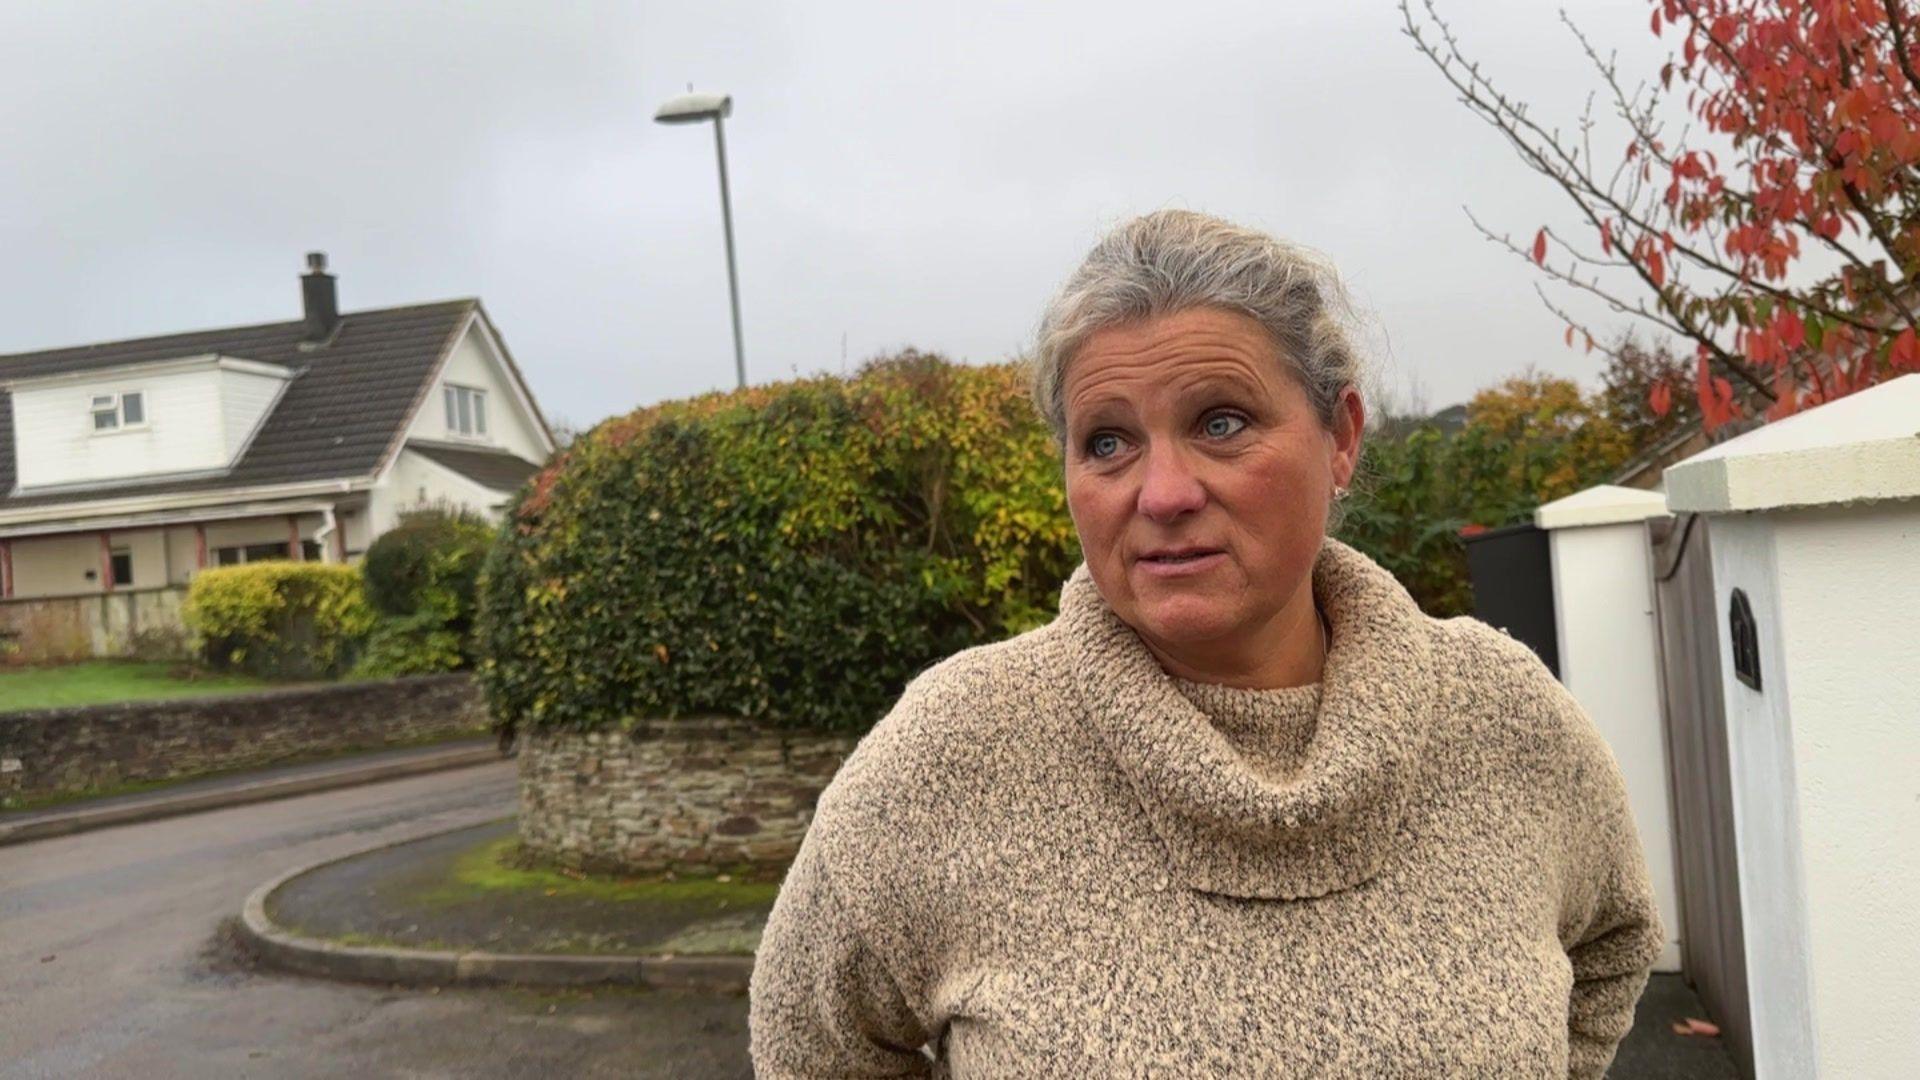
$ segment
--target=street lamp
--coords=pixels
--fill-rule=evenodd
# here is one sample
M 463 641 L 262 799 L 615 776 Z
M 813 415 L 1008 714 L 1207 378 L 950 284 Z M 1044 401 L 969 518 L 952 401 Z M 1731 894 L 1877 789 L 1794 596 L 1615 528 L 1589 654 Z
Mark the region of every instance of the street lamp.
M 731 114 L 731 99 L 729 95 L 705 93 L 690 93 L 672 98 L 662 105 L 653 118 L 662 124 L 689 124 L 712 119 L 715 134 L 726 248 L 734 346 L 738 384 L 743 389 L 746 385 L 740 311 L 722 119 Z

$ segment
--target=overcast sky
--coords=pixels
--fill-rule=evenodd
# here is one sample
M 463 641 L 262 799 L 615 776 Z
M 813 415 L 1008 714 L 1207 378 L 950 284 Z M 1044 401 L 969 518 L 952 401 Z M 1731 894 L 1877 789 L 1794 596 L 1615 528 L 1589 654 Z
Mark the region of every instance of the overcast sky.
M 653 125 L 652 109 L 688 85 L 735 95 L 728 139 L 750 380 L 829 370 L 908 344 L 973 362 L 1004 359 L 1022 348 L 1048 295 L 1103 229 L 1130 214 L 1172 205 L 1213 212 L 1314 245 L 1333 256 L 1377 326 L 1376 352 L 1390 383 L 1420 382 L 1435 408 L 1530 364 L 1593 381 L 1600 358 L 1566 350 L 1525 266 L 1474 235 L 1461 205 L 1527 239 L 1541 223 L 1569 221 L 1567 205 L 1458 102 L 1402 35 L 1392 0 L 1197 2 L 533 3 L 60 3 L 0 7 L 0 246 L 0 353 L 295 317 L 303 252 L 327 251 L 347 310 L 479 295 L 549 414 L 581 426 L 634 406 L 733 384 L 724 259 L 711 128 Z M 1553 7 L 1534 0 L 1440 0 L 1473 54 L 1542 113 L 1572 118 L 1592 81 Z M 1569 0 L 1570 14 L 1633 69 L 1653 71 L 1665 51 L 1648 33 L 1645 0 Z

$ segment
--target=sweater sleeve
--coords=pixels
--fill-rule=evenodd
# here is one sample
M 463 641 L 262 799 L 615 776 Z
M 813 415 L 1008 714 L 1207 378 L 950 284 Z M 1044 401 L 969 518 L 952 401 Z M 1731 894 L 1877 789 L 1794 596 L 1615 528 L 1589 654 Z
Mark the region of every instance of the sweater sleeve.
M 840 899 L 815 829 L 804 840 L 773 907 L 756 958 L 750 986 L 750 1045 L 756 1078 L 779 1080 L 836 1077 L 930 1077 L 932 1061 L 919 1050 L 930 1036 L 909 1005 L 896 979 L 863 937 L 853 911 Z
M 1600 1080 L 1615 1056 L 1619 1044 L 1633 1024 L 1636 1005 L 1666 938 L 1618 762 L 1583 713 L 1579 719 L 1585 748 L 1580 791 L 1584 801 L 1576 806 L 1575 828 L 1583 834 L 1570 848 L 1577 860 L 1571 868 L 1571 885 L 1563 911 L 1561 934 L 1573 975 L 1568 1014 L 1570 1080 Z

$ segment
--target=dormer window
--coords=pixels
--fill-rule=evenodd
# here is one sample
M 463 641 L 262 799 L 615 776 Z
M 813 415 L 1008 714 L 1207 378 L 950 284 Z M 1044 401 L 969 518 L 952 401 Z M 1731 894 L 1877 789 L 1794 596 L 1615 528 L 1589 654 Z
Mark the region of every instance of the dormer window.
M 91 395 L 90 408 L 94 432 L 107 432 L 145 425 L 144 397 L 142 392 L 135 391 L 110 394 Z
M 481 438 L 487 435 L 485 391 L 477 388 L 448 384 L 443 389 L 447 428 L 450 433 L 470 437 Z

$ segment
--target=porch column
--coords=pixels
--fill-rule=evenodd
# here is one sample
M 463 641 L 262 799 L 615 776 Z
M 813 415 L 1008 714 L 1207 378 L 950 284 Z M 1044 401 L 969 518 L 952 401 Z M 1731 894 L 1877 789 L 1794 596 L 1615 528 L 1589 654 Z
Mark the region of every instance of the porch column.
M 11 540 L 0 539 L 0 599 L 10 598 L 13 594 L 13 585 L 11 555 Z
M 289 514 L 286 518 L 288 529 L 288 538 L 287 547 L 289 559 L 293 561 L 302 561 L 303 555 L 297 515 Z
M 196 569 L 204 569 L 207 565 L 207 556 L 208 552 L 205 528 L 204 524 L 195 523 L 194 527 L 196 544 Z
M 105 531 L 98 532 L 100 555 L 100 573 L 104 592 L 112 592 L 115 586 L 112 570 L 112 558 L 110 533 Z

